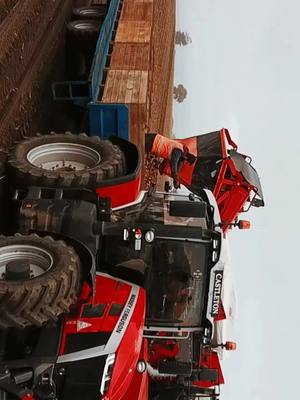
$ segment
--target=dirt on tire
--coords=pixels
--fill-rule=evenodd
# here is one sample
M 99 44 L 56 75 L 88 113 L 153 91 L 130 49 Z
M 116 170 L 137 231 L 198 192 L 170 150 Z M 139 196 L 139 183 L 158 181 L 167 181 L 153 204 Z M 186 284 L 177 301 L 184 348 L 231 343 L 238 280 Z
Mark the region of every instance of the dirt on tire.
M 69 132 L 60 134 L 40 135 L 35 137 L 31 137 L 16 144 L 11 150 L 8 156 L 8 175 L 12 182 L 17 183 L 22 186 L 38 185 L 46 187 L 80 187 L 94 189 L 105 180 L 121 176 L 126 174 L 126 167 L 125 158 L 123 153 L 118 146 L 114 145 L 108 140 L 101 140 L 98 136 L 89 137 L 84 134 L 74 135 Z M 29 161 L 28 156 L 29 152 L 40 148 L 43 153 L 52 151 L 50 157 L 56 157 L 55 153 L 58 150 L 47 150 L 47 146 L 61 146 L 62 144 L 73 145 L 77 145 L 79 153 L 83 149 L 88 149 L 93 153 L 99 155 L 99 161 L 92 165 L 88 165 L 83 169 L 65 169 L 61 168 L 51 170 L 35 164 Z M 70 154 L 70 164 L 76 162 L 76 155 Z M 62 154 L 58 157 L 67 158 L 66 154 Z
M 0 282 L 0 328 L 6 328 L 13 327 L 22 328 L 33 325 L 36 326 L 41 326 L 49 320 L 55 321 L 60 314 L 69 312 L 70 306 L 76 302 L 81 288 L 81 268 L 79 258 L 74 250 L 61 241 L 56 241 L 51 237 L 40 237 L 36 235 L 24 236 L 20 235 L 8 237 L 0 236 L 0 266 L 3 269 L 7 259 L 5 259 L 5 249 L 9 249 L 9 246 L 27 246 L 28 248 L 37 249 L 51 255 L 52 259 L 51 267 L 43 273 L 30 279 L 19 280 L 6 280 L 1 277 Z

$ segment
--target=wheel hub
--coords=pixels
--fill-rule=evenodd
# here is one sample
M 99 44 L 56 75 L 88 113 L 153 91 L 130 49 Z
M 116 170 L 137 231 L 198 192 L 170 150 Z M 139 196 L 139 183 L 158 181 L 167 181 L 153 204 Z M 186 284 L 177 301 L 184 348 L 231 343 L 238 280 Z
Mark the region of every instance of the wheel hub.
M 30 265 L 28 262 L 20 260 L 21 261 L 17 260 L 15 261 L 11 261 L 6 265 L 5 272 L 5 280 L 12 281 L 20 281 L 28 279 L 30 279 Z
M 43 145 L 34 148 L 27 153 L 27 160 L 33 165 L 40 168 L 51 171 L 78 171 L 94 167 L 100 163 L 101 157 L 97 151 L 87 146 L 74 143 L 51 143 Z
M 43 274 L 47 271 L 52 268 L 53 262 L 53 258 L 51 254 L 43 248 L 32 245 L 22 244 L 10 245 L 0 248 L 0 280 L 23 280 L 35 278 Z

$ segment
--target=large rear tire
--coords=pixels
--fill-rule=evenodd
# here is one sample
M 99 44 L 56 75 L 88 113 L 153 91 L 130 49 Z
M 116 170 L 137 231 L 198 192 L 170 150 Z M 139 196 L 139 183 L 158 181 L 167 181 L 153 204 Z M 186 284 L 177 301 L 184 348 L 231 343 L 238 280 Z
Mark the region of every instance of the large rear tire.
M 81 286 L 81 270 L 79 258 L 73 249 L 61 241 L 56 241 L 50 237 L 40 237 L 36 235 L 25 236 L 18 235 L 11 237 L 0 237 L 0 328 L 7 328 L 11 327 L 24 328 L 31 325 L 40 326 L 51 320 L 55 321 L 60 314 L 68 312 L 70 306 L 76 302 Z
M 89 137 L 86 134 L 74 135 L 68 132 L 65 134 L 54 134 L 31 137 L 15 145 L 10 152 L 8 160 L 8 173 L 11 181 L 22 187 L 27 187 L 32 185 L 36 185 L 46 187 L 78 187 L 94 189 L 105 180 L 121 176 L 126 174 L 126 165 L 124 155 L 118 146 L 113 145 L 109 140 L 100 140 L 97 136 Z
M 5 175 L 6 169 L 7 156 L 6 152 L 5 152 L 0 149 L 0 233 L 4 233 L 5 227 L 5 223 L 7 215 L 7 206 L 6 202 L 7 198 L 6 181 Z

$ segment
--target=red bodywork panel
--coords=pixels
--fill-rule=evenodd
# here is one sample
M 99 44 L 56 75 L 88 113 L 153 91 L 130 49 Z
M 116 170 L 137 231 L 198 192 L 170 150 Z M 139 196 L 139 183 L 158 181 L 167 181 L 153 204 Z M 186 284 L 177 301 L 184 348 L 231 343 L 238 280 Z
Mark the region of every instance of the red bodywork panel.
M 131 180 L 117 184 L 114 184 L 109 186 L 105 186 L 96 189 L 97 194 L 102 197 L 107 197 L 111 199 L 111 204 L 113 208 L 121 206 L 135 201 L 140 192 L 141 177 L 140 173 L 138 176 Z
M 141 289 L 137 301 L 136 308 L 129 325 L 122 339 L 116 355 L 116 361 L 114 367 L 109 389 L 106 395 L 109 400 L 118 400 L 126 397 L 127 392 L 136 374 L 136 366 L 140 355 L 143 338 L 143 331 L 145 318 L 146 300 L 145 291 Z
M 206 368 L 217 369 L 218 371 L 219 377 L 218 381 L 194 381 L 193 384 L 202 388 L 209 387 L 218 386 L 216 385 L 224 384 L 224 378 L 221 367 L 218 354 L 217 352 L 210 350 L 209 350 L 202 352 L 200 365 L 202 368 Z
M 228 154 L 228 149 L 237 150 L 237 145 L 233 142 L 227 129 L 222 128 L 220 132 L 220 139 L 222 163 L 217 175 L 217 179 L 213 188 L 209 188 L 212 190 L 217 202 L 219 209 L 222 223 L 224 224 L 222 228 L 225 233 L 228 230 L 229 224 L 233 222 L 244 209 L 245 203 L 250 200 L 251 193 L 255 194 L 256 188 L 247 182 L 242 173 L 237 170 L 234 165 Z M 196 162 L 193 164 L 189 164 L 185 161 L 180 168 L 179 177 L 182 184 L 188 187 L 192 185 L 194 169 Z M 189 148 L 189 151 L 197 157 L 201 158 L 202 154 L 199 154 L 198 141 L 201 140 L 201 136 L 196 136 L 184 139 L 179 139 L 177 140 Z M 166 175 L 171 176 L 170 162 L 167 162 L 164 171 Z
M 126 400 L 130 399 L 141 400 L 148 400 L 149 384 L 149 376 L 147 372 L 141 373 L 135 370 L 133 373 L 133 379 L 132 379 L 129 387 L 124 396 L 119 398 L 119 400 Z M 140 353 L 139 360 L 143 360 L 147 362 L 148 358 L 148 344 L 147 339 L 143 339 L 142 347 Z
M 113 144 L 118 146 L 122 151 L 125 160 L 127 173 L 126 175 L 106 180 L 100 185 L 96 189 L 97 194 L 102 197 L 107 197 L 111 199 L 111 206 L 114 208 L 130 203 L 136 200 L 140 192 L 142 164 L 142 157 L 138 147 L 134 144 L 118 137 L 111 137 L 110 139 Z
M 69 334 L 86 333 L 109 332 L 113 330 L 120 316 L 112 316 L 108 314 L 113 304 L 119 304 L 123 305 L 127 302 L 131 287 L 130 285 L 116 280 L 107 276 L 97 275 L 96 278 L 96 289 L 94 297 L 92 299 L 92 292 L 88 284 L 84 284 L 79 303 L 77 306 L 78 310 L 76 318 L 71 318 L 69 314 L 66 318 L 65 327 L 63 333 L 60 351 L 60 355 L 64 354 L 65 343 Z M 105 307 L 101 317 L 83 317 L 82 315 L 84 307 L 89 304 L 95 306 L 101 304 L 105 305 Z
M 248 183 L 240 172 L 236 170 L 234 164 L 231 159 L 227 157 L 223 162 L 219 172 L 217 181 L 213 193 L 216 199 L 219 209 L 221 220 L 224 225 L 223 227 L 223 231 L 227 231 L 229 224 L 233 222 L 237 218 L 239 213 L 244 212 L 244 205 L 249 199 L 251 193 L 255 188 Z
M 214 321 L 218 321 L 225 320 L 227 318 L 226 315 L 222 302 L 222 300 L 219 305 L 218 315 L 215 318 L 214 316 Z
M 89 286 L 85 283 L 78 303 L 76 307 L 77 317 L 71 317 L 74 311 L 69 314 L 66 318 L 61 342 L 60 355 L 64 355 L 68 338 L 79 333 L 84 334 L 106 332 L 112 332 L 120 321 L 120 316 L 124 307 L 128 301 L 132 289 L 132 285 L 126 282 L 120 281 L 104 274 L 97 274 L 96 279 L 96 289 L 94 297 L 92 297 L 92 292 Z M 121 341 L 115 352 L 115 361 L 109 387 L 103 399 L 110 400 L 126 398 L 126 394 L 134 379 L 136 380 L 136 365 L 140 357 L 142 346 L 146 304 L 146 295 L 144 289 L 135 287 L 137 288 L 137 295 L 131 317 L 127 327 L 124 331 Z M 83 317 L 82 314 L 85 307 L 90 306 L 94 307 L 98 305 L 104 306 L 101 316 L 95 317 Z M 109 315 L 113 305 L 117 305 L 119 309 L 119 313 L 114 312 L 113 315 Z M 101 381 L 101 377 L 99 377 L 99 386 Z
M 149 357 L 149 361 L 151 365 L 155 368 L 158 368 L 159 361 L 165 359 L 171 359 L 176 358 L 179 352 L 180 348 L 177 342 L 173 340 L 166 340 L 162 342 L 164 343 L 156 343 L 154 342 L 151 347 L 151 352 Z

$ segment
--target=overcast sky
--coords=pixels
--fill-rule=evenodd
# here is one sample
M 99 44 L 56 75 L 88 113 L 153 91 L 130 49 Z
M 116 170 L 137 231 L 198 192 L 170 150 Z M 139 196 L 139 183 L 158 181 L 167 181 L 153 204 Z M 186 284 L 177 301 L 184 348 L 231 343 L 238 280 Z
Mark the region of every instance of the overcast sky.
M 247 216 L 252 222 L 252 230 L 230 232 L 232 257 L 238 295 L 238 316 L 235 326 L 235 333 L 238 343 L 238 351 L 224 362 L 226 384 L 222 389 L 221 400 L 275 400 L 300 399 L 298 381 L 300 352 L 298 343 L 300 338 L 299 294 L 300 265 L 298 252 L 300 248 L 298 198 L 300 191 L 299 176 L 300 133 L 298 125 L 300 86 L 300 2 L 295 0 L 177 0 L 177 28 L 189 32 L 193 43 L 184 47 L 176 47 L 175 84 L 181 83 L 188 89 L 188 97 L 183 103 L 174 105 L 174 132 L 177 137 L 193 135 L 208 132 L 225 127 L 229 128 L 233 138 L 237 141 L 241 152 L 251 155 L 262 180 L 266 204 L 265 209 L 256 209 Z

